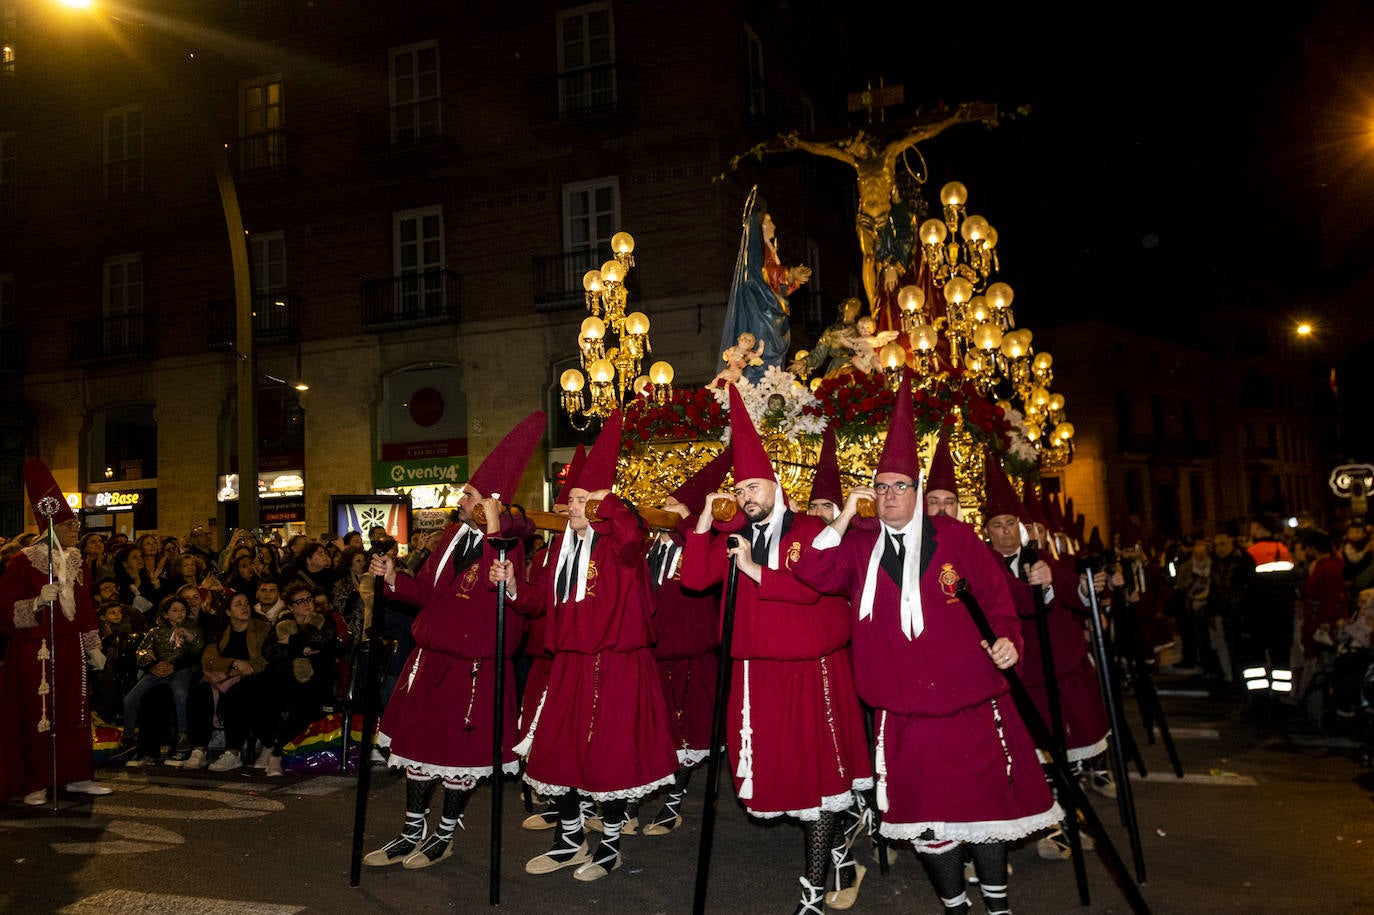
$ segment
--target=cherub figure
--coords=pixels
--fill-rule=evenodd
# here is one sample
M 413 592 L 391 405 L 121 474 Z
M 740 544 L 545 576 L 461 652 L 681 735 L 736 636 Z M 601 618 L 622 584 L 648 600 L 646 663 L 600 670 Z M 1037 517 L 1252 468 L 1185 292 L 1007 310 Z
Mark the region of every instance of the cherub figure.
M 847 341 L 851 349 L 850 364 L 855 370 L 864 374 L 869 374 L 879 369 L 878 355 L 882 348 L 900 336 L 900 331 L 877 331 L 875 320 L 869 315 L 858 320 L 853 331 L 849 336 Z
M 731 384 L 739 383 L 746 366 L 762 366 L 763 345 L 752 333 L 744 332 L 738 336 L 736 344 L 726 349 L 721 355 L 726 366 L 720 370 L 711 383 L 712 388 L 723 380 Z

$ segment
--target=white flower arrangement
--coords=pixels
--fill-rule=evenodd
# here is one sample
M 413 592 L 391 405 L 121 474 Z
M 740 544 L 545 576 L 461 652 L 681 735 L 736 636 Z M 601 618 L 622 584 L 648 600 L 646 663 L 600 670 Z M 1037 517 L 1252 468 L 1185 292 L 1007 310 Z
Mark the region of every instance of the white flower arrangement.
M 778 432 L 790 437 L 799 436 L 822 435 L 827 424 L 826 416 L 803 415 L 803 408 L 820 404 L 811 391 L 791 374 L 776 366 L 769 366 L 757 384 L 741 379 L 735 385 L 756 427 L 763 431 Z M 712 394 L 728 414 L 730 406 L 728 387 L 712 387 Z M 730 429 L 727 425 L 722 438 L 723 442 L 729 443 Z
M 1005 416 L 1010 427 L 1010 431 L 1007 451 L 1008 455 L 1018 462 L 1030 465 L 1038 463 L 1039 453 L 1038 449 L 1025 433 L 1024 415 L 1004 400 L 997 405 Z

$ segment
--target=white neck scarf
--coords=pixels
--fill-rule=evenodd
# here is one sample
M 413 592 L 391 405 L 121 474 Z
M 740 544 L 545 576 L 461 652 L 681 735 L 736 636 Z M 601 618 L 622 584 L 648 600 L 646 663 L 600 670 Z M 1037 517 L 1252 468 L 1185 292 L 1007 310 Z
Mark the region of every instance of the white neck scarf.
M 578 539 L 582 539 L 583 547 L 579 554 L 578 567 L 570 571 L 575 577 L 575 588 L 571 594 L 569 602 L 584 600 L 586 591 L 586 579 L 592 545 L 593 531 L 588 526 L 581 538 L 568 527 L 560 541 L 560 549 L 556 570 L 560 572 L 567 563 Z M 557 573 L 554 580 L 557 588 Z M 555 593 L 555 600 L 560 596 Z
M 916 497 L 917 510 L 912 519 L 901 530 L 892 530 L 883 524 L 870 555 L 859 607 L 859 620 L 863 621 L 872 618 L 877 577 L 880 572 L 880 562 L 889 534 L 903 534 L 904 551 L 900 608 L 901 630 L 908 640 L 914 640 L 922 634 L 924 626 L 920 589 L 920 563 L 924 517 L 923 498 L 923 479 L 917 482 Z

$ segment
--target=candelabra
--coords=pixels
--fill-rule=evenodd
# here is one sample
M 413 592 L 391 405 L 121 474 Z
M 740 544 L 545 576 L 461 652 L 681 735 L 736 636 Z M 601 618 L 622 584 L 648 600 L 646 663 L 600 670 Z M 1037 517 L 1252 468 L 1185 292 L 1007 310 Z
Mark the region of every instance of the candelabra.
M 647 377 L 640 374 L 642 362 L 651 351 L 649 338 L 650 320 L 641 310 L 626 313 L 627 299 L 625 279 L 634 262 L 633 253 L 635 243 L 631 234 L 621 231 L 610 239 L 614 257 L 599 268 L 587 271 L 583 278 L 588 317 L 583 320 L 578 337 L 581 368 L 570 368 L 561 375 L 562 405 L 574 427 L 584 431 L 594 420 L 602 420 L 624 405 L 627 396 L 647 395 L 664 404 L 671 394 L 672 367 L 665 361 L 654 362 Z

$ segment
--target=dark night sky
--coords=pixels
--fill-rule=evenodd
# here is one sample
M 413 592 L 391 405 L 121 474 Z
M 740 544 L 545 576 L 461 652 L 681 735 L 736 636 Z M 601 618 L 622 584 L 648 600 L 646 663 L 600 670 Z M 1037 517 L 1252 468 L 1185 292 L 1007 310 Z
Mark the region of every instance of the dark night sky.
M 1029 104 L 1030 114 L 1005 120 L 993 131 L 959 126 L 921 147 L 932 171 L 930 197 L 946 179 L 958 178 L 970 188 L 970 211 L 985 215 L 999 230 L 1003 276 L 1018 289 L 1018 312 L 1037 325 L 1118 308 L 1166 320 L 1230 300 L 1276 308 L 1318 263 L 1315 224 L 1299 244 L 1298 257 L 1279 257 L 1275 220 L 1284 214 L 1311 223 L 1316 214 L 1294 210 L 1311 178 L 1302 167 L 1311 129 L 1300 119 L 1303 80 L 1302 43 L 1311 14 L 1304 4 L 1249 4 L 1236 17 L 1194 5 L 1049 4 L 912 6 L 884 17 L 876 30 L 868 13 L 846 34 L 846 47 L 873 49 L 837 60 L 843 86 L 857 90 L 869 76 L 905 85 L 906 105 L 894 115 L 976 100 L 997 102 L 1004 112 Z

